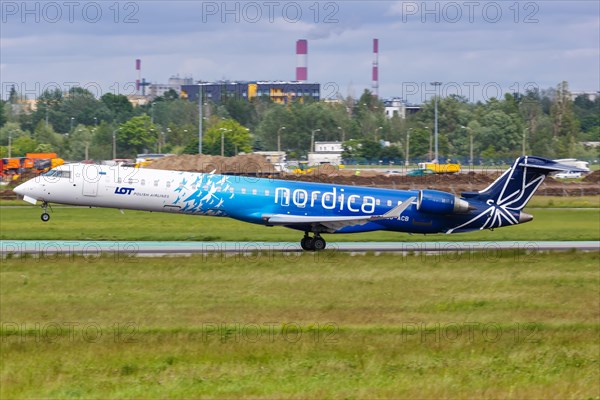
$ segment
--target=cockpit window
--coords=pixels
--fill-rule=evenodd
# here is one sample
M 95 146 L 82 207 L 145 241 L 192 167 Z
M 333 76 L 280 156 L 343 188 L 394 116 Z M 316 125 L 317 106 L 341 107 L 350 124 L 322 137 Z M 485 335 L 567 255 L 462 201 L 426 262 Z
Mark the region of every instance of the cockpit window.
M 70 180 L 71 175 L 71 171 L 65 170 L 50 170 L 43 174 L 43 176 L 59 178 L 69 178 Z

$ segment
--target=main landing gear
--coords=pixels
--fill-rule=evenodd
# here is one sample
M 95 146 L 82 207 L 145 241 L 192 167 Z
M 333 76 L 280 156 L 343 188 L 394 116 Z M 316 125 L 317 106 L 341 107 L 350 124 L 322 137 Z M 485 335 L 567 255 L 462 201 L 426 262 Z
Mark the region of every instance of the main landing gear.
M 45 200 L 41 205 L 42 208 L 44 212 L 41 215 L 41 219 L 43 222 L 47 222 L 50 218 L 50 216 L 47 212 L 47 210 L 49 206 L 47 202 Z
M 326 245 L 326 241 L 321 237 L 319 233 L 315 233 L 313 237 L 310 237 L 308 232 L 306 232 L 300 243 L 303 250 L 314 251 L 319 251 L 325 249 Z

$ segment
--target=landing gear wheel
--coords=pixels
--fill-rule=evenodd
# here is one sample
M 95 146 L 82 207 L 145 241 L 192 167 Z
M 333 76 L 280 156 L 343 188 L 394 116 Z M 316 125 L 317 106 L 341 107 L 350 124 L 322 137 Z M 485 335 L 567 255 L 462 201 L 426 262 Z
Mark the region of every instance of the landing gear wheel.
M 326 241 L 317 233 L 314 237 L 310 237 L 307 231 L 300 243 L 303 250 L 310 251 L 319 251 L 325 249 L 326 245 Z
M 301 243 L 300 243 L 303 250 L 311 251 L 314 250 L 313 245 L 313 238 L 306 236 L 301 240 Z
M 324 250 L 326 246 L 326 242 L 322 237 L 318 236 L 312 239 L 312 250 L 317 251 Z
M 50 218 L 50 216 L 47 212 L 47 210 L 49 206 L 47 202 L 45 201 L 43 201 L 41 205 L 43 212 L 41 215 L 41 219 L 43 222 L 47 222 Z

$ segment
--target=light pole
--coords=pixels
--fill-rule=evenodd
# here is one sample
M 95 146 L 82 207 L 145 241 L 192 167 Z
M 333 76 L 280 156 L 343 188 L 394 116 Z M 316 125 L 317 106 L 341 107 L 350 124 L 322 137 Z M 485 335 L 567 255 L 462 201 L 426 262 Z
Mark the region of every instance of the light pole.
M 221 156 L 224 157 L 224 132 L 227 131 L 231 131 L 230 129 L 224 128 L 219 128 L 219 129 L 221 132 Z
M 377 128 L 375 132 L 375 141 L 378 141 L 378 132 L 384 128 L 381 126 Z
M 435 108 L 435 118 L 434 116 L 435 121 L 434 122 L 435 126 L 434 130 L 435 140 L 435 157 L 434 162 L 437 163 L 439 162 L 438 157 L 438 104 L 437 87 L 441 86 L 443 82 L 435 81 L 429 84 L 433 85 L 436 92 L 436 94 L 434 98 Z
M 12 139 L 12 131 L 10 131 L 8 137 L 8 158 L 11 158 L 11 154 L 12 150 L 11 151 Z
M 72 132 L 73 130 L 74 119 L 76 118 L 72 117 L 70 119 L 70 131 L 68 132 Z
M 470 148 L 469 155 L 469 167 L 472 168 L 473 166 L 473 139 L 472 130 L 470 127 L 461 125 L 462 128 L 466 129 L 469 135 Z
M 113 130 L 112 135 L 112 142 L 113 140 L 112 147 L 112 156 L 113 160 L 116 159 L 116 132 L 119 131 L 120 128 L 116 128 L 118 129 Z
M 341 130 L 341 142 L 343 143 L 345 140 L 345 133 L 344 129 L 340 126 L 338 126 L 337 129 Z
M 277 151 L 280 152 L 281 150 L 281 138 L 280 133 L 281 135 L 281 130 L 285 130 L 286 128 L 287 127 L 283 126 L 279 128 L 277 132 Z
M 410 133 L 412 129 L 413 128 L 411 128 L 407 130 L 406 139 L 406 147 L 405 162 L 405 166 L 407 166 L 408 167 L 410 165 L 409 160 L 409 149 Z
M 312 130 L 311 135 L 311 142 L 310 151 L 313 152 L 315 151 L 314 146 L 314 137 L 315 133 L 321 131 L 321 129 L 314 129 L 316 130 Z
M 92 118 L 94 119 L 94 126 L 97 126 L 97 117 Z
M 202 90 L 202 86 L 200 83 L 198 86 L 199 90 L 198 94 L 199 114 L 198 135 L 199 138 L 198 153 L 200 156 L 202 153 L 202 128 L 203 128 L 202 124 L 203 116 Z

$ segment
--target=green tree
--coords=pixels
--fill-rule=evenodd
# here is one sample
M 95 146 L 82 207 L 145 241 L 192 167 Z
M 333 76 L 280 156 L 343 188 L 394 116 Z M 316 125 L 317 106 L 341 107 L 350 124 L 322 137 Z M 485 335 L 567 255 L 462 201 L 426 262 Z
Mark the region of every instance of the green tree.
M 0 128 L 4 126 L 4 125 L 7 121 L 6 107 L 10 105 L 6 102 L 2 100 L 0 100 Z
M 68 118 L 70 129 L 72 117 L 75 124 L 94 125 L 102 121 L 111 121 L 111 113 L 105 104 L 94 97 L 90 91 L 79 87 L 72 87 L 69 91 L 61 107 L 65 117 Z
M 102 121 L 92 132 L 91 145 L 89 151 L 89 158 L 96 160 L 108 160 L 113 158 L 112 156 L 113 132 L 118 128 L 115 126 Z
M 208 129 L 203 138 L 203 152 L 207 154 L 221 155 L 221 137 L 223 137 L 224 156 L 232 156 L 239 152 L 250 152 L 252 149 L 252 142 L 253 140 L 248 128 L 243 126 L 233 119 L 224 120 Z
M 570 157 L 574 155 L 577 134 L 579 129 L 578 122 L 573 112 L 573 104 L 567 82 L 563 81 L 557 87 L 556 95 L 551 110 L 551 114 L 553 125 L 553 137 L 555 145 L 559 147 L 559 156 Z
M 110 122 L 115 121 L 113 122 L 122 123 L 132 117 L 134 112 L 133 105 L 129 101 L 126 96 L 122 95 L 117 95 L 110 93 L 106 93 L 99 99 L 106 107 L 110 111 L 111 115 Z
M 146 115 L 134 117 L 120 125 L 117 135 L 117 142 L 118 156 L 132 157 L 140 153 L 145 153 L 154 150 L 157 146 L 158 133 L 159 131 L 156 125 L 152 124 L 150 117 Z
M 45 121 L 39 121 L 34 131 L 33 137 L 37 143 L 41 144 L 45 144 L 52 148 L 52 151 L 59 151 L 61 145 L 63 141 L 63 137 L 54 131 L 52 125 L 46 126 Z
M 0 144 L 5 146 L 8 145 L 8 139 L 10 135 L 13 141 L 21 137 L 25 136 L 29 137 L 29 132 L 22 130 L 19 124 L 15 122 L 7 122 L 0 130 Z
M 44 121 L 46 124 L 51 125 L 59 132 L 66 133 L 70 128 L 70 123 L 62 108 L 64 97 L 62 92 L 58 89 L 52 90 L 45 90 L 38 98 L 36 102 L 36 110 L 33 114 L 33 122 L 36 126 L 40 121 Z
M 12 157 L 23 157 L 29 152 L 34 152 L 37 146 L 37 142 L 28 135 L 24 135 L 19 137 L 12 142 Z
M 92 134 L 90 130 L 84 125 L 80 124 L 69 135 L 68 140 L 69 148 L 69 152 L 67 155 L 68 158 L 74 160 L 85 160 L 89 159 L 89 150 L 92 143 Z

